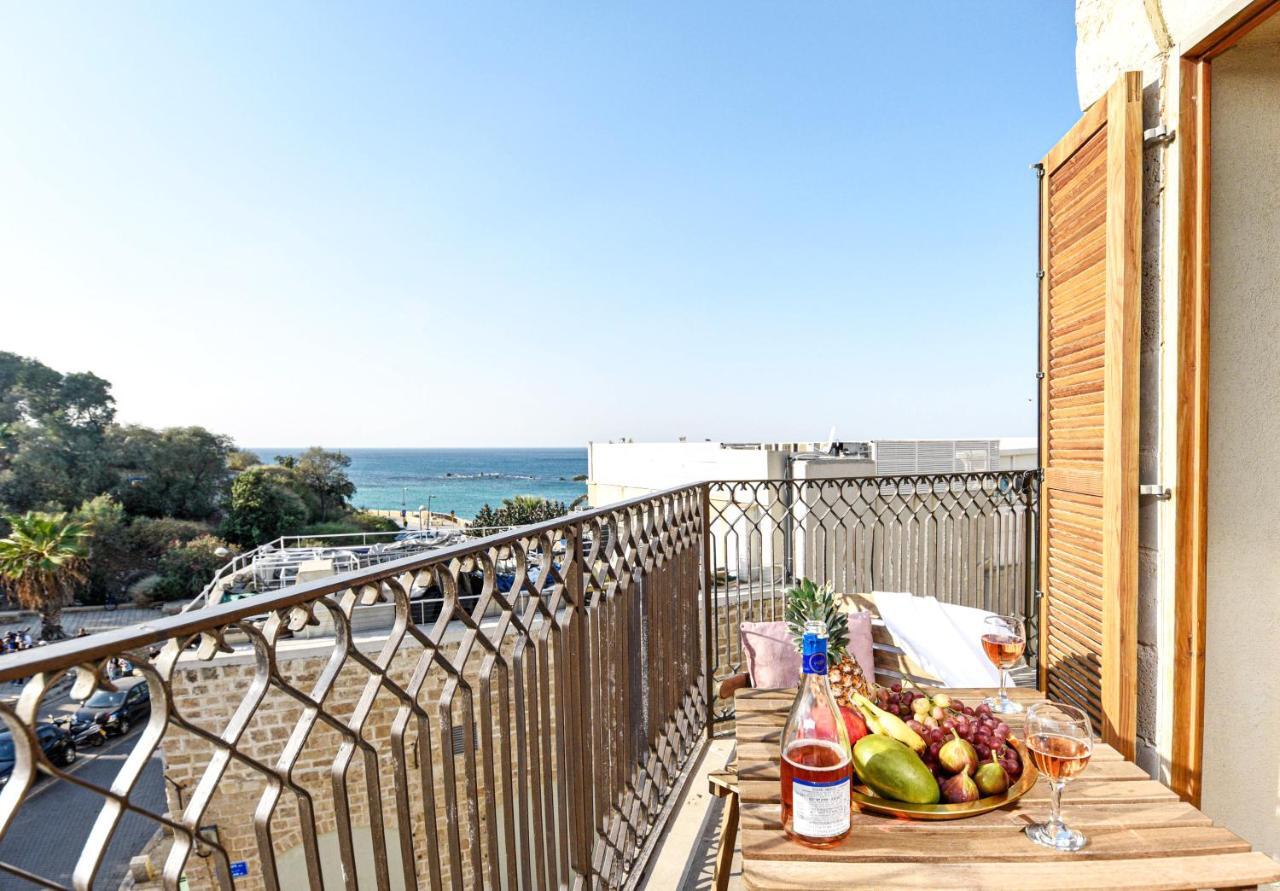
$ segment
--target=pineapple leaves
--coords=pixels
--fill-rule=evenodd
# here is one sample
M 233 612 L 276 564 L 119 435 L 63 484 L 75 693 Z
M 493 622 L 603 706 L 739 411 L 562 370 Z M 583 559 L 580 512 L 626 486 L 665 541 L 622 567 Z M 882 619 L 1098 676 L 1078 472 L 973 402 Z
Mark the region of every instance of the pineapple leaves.
M 787 591 L 784 618 L 798 650 L 802 648 L 805 622 L 814 621 L 822 622 L 826 626 L 829 658 L 834 662 L 841 660 L 848 649 L 848 620 L 846 612 L 840 606 L 832 585 L 828 583 L 820 587 L 810 579 L 804 578 L 794 587 Z

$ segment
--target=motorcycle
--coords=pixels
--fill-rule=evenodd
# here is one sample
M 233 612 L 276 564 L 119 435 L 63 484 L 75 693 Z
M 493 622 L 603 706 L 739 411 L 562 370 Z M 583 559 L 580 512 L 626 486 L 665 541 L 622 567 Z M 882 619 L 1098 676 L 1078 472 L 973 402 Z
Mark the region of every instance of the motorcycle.
M 66 716 L 53 719 L 53 723 L 68 733 L 76 747 L 87 745 L 93 747 L 99 747 L 107 740 L 107 734 L 103 726 L 95 722 L 79 721 L 70 716 Z

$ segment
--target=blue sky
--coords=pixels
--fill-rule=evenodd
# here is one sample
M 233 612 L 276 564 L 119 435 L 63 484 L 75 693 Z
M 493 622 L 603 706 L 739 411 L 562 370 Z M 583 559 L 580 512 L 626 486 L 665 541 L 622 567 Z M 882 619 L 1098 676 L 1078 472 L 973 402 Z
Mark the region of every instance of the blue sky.
M 0 13 L 0 304 L 0 346 L 66 370 L 90 369 L 114 382 L 121 419 L 154 425 L 201 424 L 252 444 L 356 446 L 571 445 L 608 438 L 823 439 L 834 424 L 843 439 L 1034 434 L 1035 190 L 1029 167 L 1078 118 L 1071 2 L 1000 3 L 226 4 L 6 5 Z

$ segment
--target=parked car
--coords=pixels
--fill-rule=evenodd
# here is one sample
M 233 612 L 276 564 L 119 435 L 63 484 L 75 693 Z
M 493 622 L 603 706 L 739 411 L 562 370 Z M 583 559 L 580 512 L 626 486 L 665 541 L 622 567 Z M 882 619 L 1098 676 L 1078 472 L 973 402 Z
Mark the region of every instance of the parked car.
M 132 725 L 147 718 L 151 709 L 149 689 L 143 677 L 127 677 L 115 680 L 116 691 L 98 690 L 74 713 L 77 721 L 98 723 L 109 733 L 124 735 Z
M 69 735 L 61 729 L 49 723 L 38 723 L 35 728 L 37 737 L 47 759 L 55 765 L 66 767 L 76 760 L 76 748 Z M 3 730 L 0 734 L 0 787 L 8 782 L 15 765 L 15 748 L 11 733 Z

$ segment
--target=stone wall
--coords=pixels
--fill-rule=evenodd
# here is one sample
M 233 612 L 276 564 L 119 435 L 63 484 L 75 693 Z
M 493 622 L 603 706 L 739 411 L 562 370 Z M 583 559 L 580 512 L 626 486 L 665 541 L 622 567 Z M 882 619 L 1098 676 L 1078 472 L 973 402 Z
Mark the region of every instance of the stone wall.
M 448 675 L 433 668 L 418 698 L 430 717 L 430 771 L 420 770 L 416 728 L 412 722 L 406 736 L 407 793 L 419 882 L 430 887 L 426 841 L 427 809 L 424 805 L 423 784 L 432 792 L 443 882 L 449 884 L 448 834 L 445 820 L 446 784 L 445 757 L 456 767 L 455 786 L 462 827 L 463 885 L 474 885 L 469 851 L 480 845 L 488 856 L 500 856 L 484 837 L 494 816 L 485 810 L 484 758 L 494 757 L 495 769 L 500 772 L 499 740 L 514 725 L 513 708 L 503 720 L 496 698 L 502 674 L 495 674 L 492 736 L 484 740 L 479 717 L 483 707 L 479 674 L 482 657 L 477 646 L 465 673 L 473 683 L 480 838 L 469 834 L 466 758 L 453 755 L 453 740 L 441 738 L 438 706 Z M 347 738 L 335 727 L 321 721 L 309 732 L 290 777 L 299 791 L 283 789 L 270 822 L 272 841 L 284 887 L 305 887 L 302 853 L 302 793 L 309 794 L 317 836 L 327 837 L 322 853 L 327 886 L 341 886 L 335 831 L 339 825 L 333 776 L 335 761 Z M 394 888 L 400 864 L 394 833 L 400 831 L 395 798 L 395 762 L 390 735 L 401 701 L 385 688 L 369 693 L 370 671 L 349 658 L 339 671 L 324 710 L 344 726 L 365 695 L 373 699 L 363 738 L 371 747 L 383 825 L 387 828 Z M 214 826 L 232 861 L 244 860 L 249 876 L 237 880 L 236 888 L 264 888 L 255 821 L 273 777 L 244 762 L 232 760 L 217 787 L 201 825 Z M 253 683 L 257 671 L 251 657 L 238 653 L 177 671 L 173 687 L 177 711 L 208 732 L 222 734 Z M 273 684 L 247 724 L 237 751 L 267 768 L 274 768 L 304 713 L 304 706 Z M 171 728 L 163 743 L 170 811 L 180 813 L 195 791 L 218 746 L 196 734 Z M 355 751 L 345 781 L 360 873 L 373 869 L 368 829 L 375 804 L 369 794 L 364 755 Z M 331 642 L 315 642 L 281 654 L 278 666 L 282 683 L 310 693 L 328 664 Z M 423 653 L 420 646 L 405 642 L 392 659 L 386 676 L 406 688 Z M 191 858 L 186 871 L 192 889 L 215 887 L 212 858 Z M 459 688 L 452 709 L 454 726 L 462 726 L 467 692 Z M 533 760 L 513 751 L 512 788 L 519 770 L 527 770 Z M 554 727 L 529 735 L 553 743 Z M 496 779 L 495 802 L 504 806 L 504 784 Z M 376 658 L 376 641 L 364 646 L 366 658 Z M 554 698 L 547 705 L 554 717 Z

